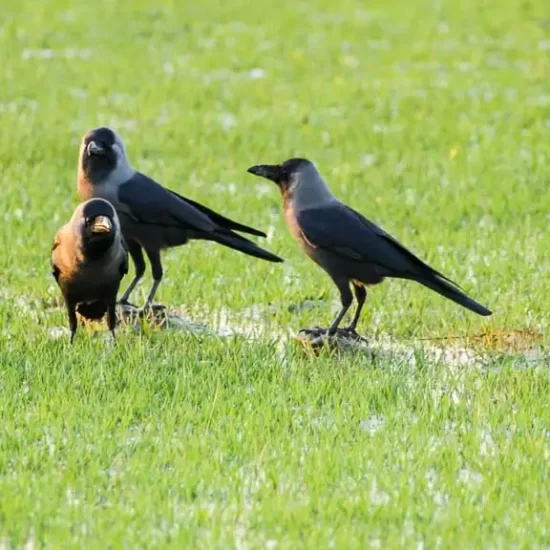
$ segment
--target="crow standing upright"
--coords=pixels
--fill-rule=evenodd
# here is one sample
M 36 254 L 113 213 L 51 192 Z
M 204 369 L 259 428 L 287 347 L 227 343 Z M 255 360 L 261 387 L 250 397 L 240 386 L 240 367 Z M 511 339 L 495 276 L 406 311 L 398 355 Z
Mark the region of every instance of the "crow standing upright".
M 79 196 L 84 200 L 94 197 L 101 197 L 110 201 L 115 208 L 120 219 L 123 235 L 135 267 L 135 276 L 121 299 L 121 303 L 127 303 L 131 293 L 145 272 L 144 249 L 150 262 L 154 281 L 144 307 L 150 307 L 163 275 L 160 250 L 186 244 L 189 240 L 198 239 L 214 241 L 248 255 L 272 262 L 283 262 L 281 258 L 259 247 L 251 241 L 234 232 L 238 231 L 265 237 L 265 233 L 230 220 L 217 213 L 162 186 L 130 166 L 122 138 L 110 128 L 99 128 L 87 132 L 82 140 L 79 157 L 78 184 Z
M 282 192 L 284 216 L 292 234 L 309 257 L 328 273 L 340 291 L 342 308 L 327 331 L 333 335 L 353 302 L 352 287 L 358 304 L 351 323 L 345 330 L 351 332 L 355 331 L 367 294 L 366 286 L 380 283 L 387 277 L 406 279 L 416 281 L 475 313 L 485 316 L 491 315 L 490 311 L 470 298 L 449 279 L 423 262 L 387 233 L 357 212 L 336 199 L 312 162 L 298 158 L 288 160 L 278 165 L 257 165 L 249 168 L 248 172 L 275 182 Z
M 106 313 L 108 326 L 114 336 L 116 321 L 116 299 L 121 280 L 128 271 L 128 256 L 121 233 L 119 221 L 114 209 L 108 201 L 101 199 L 93 199 L 78 205 L 69 223 L 59 229 L 55 237 L 51 257 L 52 272 L 63 294 L 69 318 L 72 343 L 77 329 L 76 311 L 87 319 L 100 320 Z

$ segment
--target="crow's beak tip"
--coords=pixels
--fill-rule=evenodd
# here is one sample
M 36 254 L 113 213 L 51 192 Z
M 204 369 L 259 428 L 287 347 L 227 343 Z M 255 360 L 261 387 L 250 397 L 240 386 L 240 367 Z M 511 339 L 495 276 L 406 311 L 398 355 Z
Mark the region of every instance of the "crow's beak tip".
M 86 153 L 87 151 L 88 156 L 97 155 L 101 155 L 105 152 L 105 148 L 94 140 L 93 140 L 88 143 L 88 144 L 86 148 Z

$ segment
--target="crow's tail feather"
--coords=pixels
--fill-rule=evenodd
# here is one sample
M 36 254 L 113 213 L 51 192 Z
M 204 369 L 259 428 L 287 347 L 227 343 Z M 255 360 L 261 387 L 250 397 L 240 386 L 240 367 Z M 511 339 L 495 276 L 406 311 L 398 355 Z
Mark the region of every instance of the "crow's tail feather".
M 283 259 L 259 247 L 251 241 L 241 236 L 231 232 L 217 233 L 213 236 L 210 236 L 211 239 L 223 245 L 248 255 L 268 261 L 275 262 L 283 262 Z
M 430 278 L 415 278 L 419 283 L 429 288 L 460 305 L 482 316 L 488 316 L 492 314 L 492 312 L 483 306 L 467 296 L 467 295 L 452 285 L 447 281 L 438 277 L 437 275 L 434 275 Z

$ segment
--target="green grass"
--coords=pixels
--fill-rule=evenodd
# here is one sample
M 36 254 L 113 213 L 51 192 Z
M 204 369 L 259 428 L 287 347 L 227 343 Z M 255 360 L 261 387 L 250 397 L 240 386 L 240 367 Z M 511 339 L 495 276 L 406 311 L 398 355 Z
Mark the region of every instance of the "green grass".
M 550 155 L 550 6 L 545 1 L 375 2 L 201 2 L 22 2 L 3 5 L 0 26 L 0 179 L 3 223 L 0 228 L 0 543 L 5 547 L 95 548 L 182 547 L 223 548 L 530 548 L 550 545 L 550 426 L 548 361 L 543 353 L 528 361 L 523 352 L 534 346 L 544 350 L 548 343 L 550 281 L 548 168 Z M 278 311 L 253 340 L 192 335 L 180 330 L 120 330 L 117 345 L 79 330 L 74 347 L 52 333 L 67 324 L 52 277 L 49 272 L 49 251 L 56 229 L 68 219 L 77 203 L 76 168 L 79 142 L 86 129 L 111 124 L 124 138 L 133 164 L 166 185 L 240 221 L 271 231 L 266 247 L 287 259 L 283 266 L 257 261 L 213 244 L 197 243 L 164 254 L 166 276 L 156 297 L 164 304 L 188 307 L 188 316 L 206 323 L 215 332 L 224 314 L 236 323 L 242 310 L 274 302 Z M 314 160 L 336 193 L 458 283 L 496 313 L 487 321 L 412 283 L 390 281 L 371 291 L 359 330 L 373 339 L 409 349 L 409 354 L 310 356 L 283 334 L 330 321 L 337 292 L 326 275 L 304 257 L 284 227 L 277 189 L 244 172 L 251 164 L 279 162 L 297 154 Z M 431 346 L 459 348 L 481 333 L 491 336 L 473 346 L 480 359 L 458 365 L 450 355 L 435 359 Z M 287 308 L 307 298 L 325 298 L 325 306 L 295 314 Z M 149 273 L 136 296 L 142 302 L 151 283 Z M 453 334 L 458 340 L 433 340 Z

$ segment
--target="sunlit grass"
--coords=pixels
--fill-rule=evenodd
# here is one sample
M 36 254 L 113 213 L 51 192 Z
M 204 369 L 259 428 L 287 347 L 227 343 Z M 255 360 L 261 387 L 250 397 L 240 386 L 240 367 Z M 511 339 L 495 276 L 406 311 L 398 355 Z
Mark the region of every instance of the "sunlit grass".
M 23 2 L 4 6 L 1 23 L 0 162 L 3 222 L 0 227 L 0 390 L 0 537 L 7 547 L 160 547 L 247 548 L 544 547 L 549 541 L 548 464 L 550 459 L 547 345 L 550 284 L 548 162 L 550 145 L 549 8 L 545 2 L 373 2 L 230 3 L 66 2 Z M 166 276 L 156 297 L 208 327 L 202 335 L 179 330 L 120 330 L 117 344 L 80 330 L 72 348 L 61 330 L 67 323 L 48 265 L 53 234 L 77 206 L 76 165 L 80 137 L 88 128 L 110 124 L 123 136 L 133 165 L 175 190 L 270 235 L 260 243 L 287 261 L 271 265 L 210 243 L 197 243 L 165 253 Z M 245 172 L 250 164 L 279 162 L 296 154 L 314 160 L 336 194 L 376 222 L 494 311 L 490 319 L 479 318 L 414 283 L 391 281 L 371 290 L 359 329 L 382 351 L 374 355 L 308 355 L 291 337 L 301 327 L 329 323 L 338 293 L 326 275 L 304 257 L 284 227 L 277 189 Z M 257 329 L 255 339 L 218 336 L 243 325 Z M 135 299 L 143 302 L 151 282 L 149 272 Z M 311 309 L 295 307 L 306 299 L 317 301 Z

